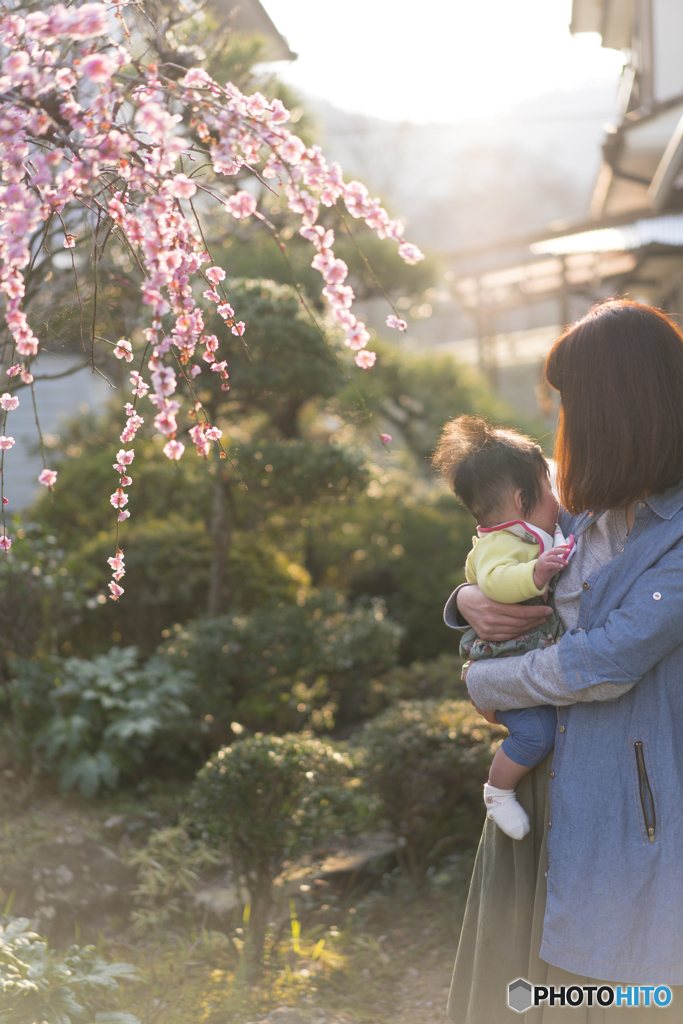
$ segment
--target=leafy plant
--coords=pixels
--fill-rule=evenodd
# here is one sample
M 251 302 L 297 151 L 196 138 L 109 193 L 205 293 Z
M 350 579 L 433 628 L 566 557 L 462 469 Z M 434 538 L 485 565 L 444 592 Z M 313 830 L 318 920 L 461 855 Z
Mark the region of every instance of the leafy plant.
M 281 737 L 258 735 L 219 750 L 199 772 L 192 795 L 194 815 L 207 837 L 227 846 L 231 856 L 235 878 L 247 888 L 251 899 L 249 921 L 251 970 L 257 973 L 261 964 L 269 912 L 273 901 L 273 884 L 286 862 L 310 850 L 348 823 L 353 811 L 353 766 L 349 757 L 321 740 L 292 735 Z
M 52 951 L 37 933 L 31 932 L 29 920 L 2 915 L 0 919 L 0 1024 L 101 1024 L 140 1024 L 139 1018 L 130 1013 L 101 1009 L 103 1002 L 117 1003 L 120 982 L 137 980 L 137 970 L 125 963 L 106 963 L 97 953 L 95 947 L 72 946 L 62 952 Z
M 199 711 L 213 722 L 212 736 L 220 742 L 230 738 L 227 725 L 234 719 L 254 730 L 266 727 L 276 730 L 298 729 L 306 725 L 317 731 L 362 720 L 372 680 L 395 664 L 400 629 L 386 617 L 381 600 L 352 607 L 336 592 L 327 589 L 298 604 L 266 606 L 246 615 L 202 619 L 178 630 L 162 649 L 174 664 L 191 664 L 196 682 L 195 700 L 203 701 Z
M 468 702 L 454 700 L 402 701 L 367 723 L 358 737 L 367 787 L 379 798 L 383 813 L 397 839 L 399 857 L 415 884 L 422 884 L 430 866 L 449 848 L 470 843 L 476 838 L 484 815 L 481 791 L 497 742 L 506 733 L 502 728 L 486 724 Z
M 153 657 L 144 665 L 138 665 L 138 650 L 133 647 L 121 649 L 115 648 L 88 661 L 75 658 L 45 662 L 16 659 L 11 663 L 17 677 L 10 682 L 10 703 L 15 727 L 22 738 L 26 755 L 39 755 L 44 769 L 58 771 L 62 788 L 66 790 L 77 787 L 83 796 L 91 797 L 104 785 L 112 789 L 117 787 L 122 775 L 130 775 L 148 759 L 156 743 L 188 726 L 190 713 L 183 699 L 189 690 L 190 677 L 187 671 L 175 669 L 160 657 Z
M 182 824 L 152 832 L 145 846 L 130 853 L 126 859 L 127 863 L 138 869 L 138 885 L 133 894 L 137 907 L 132 916 L 134 930 L 140 934 L 150 931 L 159 931 L 182 913 L 182 897 L 186 894 L 193 894 L 201 871 L 219 863 L 220 857 L 202 842 L 191 838 L 186 828 Z

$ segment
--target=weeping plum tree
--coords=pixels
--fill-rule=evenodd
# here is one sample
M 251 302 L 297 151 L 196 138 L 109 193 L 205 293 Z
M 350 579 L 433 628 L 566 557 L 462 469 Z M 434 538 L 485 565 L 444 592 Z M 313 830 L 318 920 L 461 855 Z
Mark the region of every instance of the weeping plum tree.
M 114 470 L 119 477 L 110 499 L 116 522 L 116 551 L 108 560 L 112 570 L 110 597 L 118 601 L 125 572 L 121 524 L 130 516 L 129 495 L 135 436 L 147 416 L 165 440 L 164 453 L 172 462 L 181 459 L 189 442 L 205 460 L 213 450 L 231 464 L 220 430 L 199 398 L 210 378 L 228 392 L 228 341 L 249 338 L 248 320 L 209 247 L 205 226 L 216 211 L 244 222 L 253 220 L 271 233 L 286 259 L 286 248 L 264 200 L 273 192 L 298 220 L 299 235 L 312 245 L 312 267 L 321 274 L 330 322 L 363 370 L 372 368 L 377 355 L 366 348 L 371 336 L 352 311 L 354 292 L 347 282 L 348 268 L 334 253 L 334 230 L 324 209 L 343 218 L 345 212 L 397 246 L 400 258 L 412 265 L 424 257 L 414 245 L 402 240 L 403 228 L 358 181 L 345 182 L 342 169 L 285 127 L 290 115 L 282 102 L 257 92 L 245 96 L 233 82 L 219 83 L 184 53 L 153 62 L 146 47 L 136 47 L 124 2 L 49 5 L 37 10 L 21 2 L 5 7 L 0 20 L 0 291 L 4 297 L 6 333 L 0 344 L 0 356 L 9 379 L 1 398 L 0 485 L 3 518 L 0 545 L 6 552 L 13 543 L 5 522 L 4 460 L 16 442 L 8 430 L 8 418 L 28 388 L 35 408 L 34 363 L 44 345 L 31 302 L 57 265 L 66 258 L 72 277 L 68 301 L 75 307 L 75 335 L 93 372 L 100 372 L 107 352 L 128 366 L 130 388 Z M 99 275 L 105 253 L 112 248 L 139 290 L 138 299 L 148 312 L 135 338 L 107 337 Z M 52 490 L 58 476 L 44 458 L 39 481 Z M 395 310 L 386 318 L 389 327 L 406 329 Z M 299 298 L 327 340 L 324 330 L 299 289 Z

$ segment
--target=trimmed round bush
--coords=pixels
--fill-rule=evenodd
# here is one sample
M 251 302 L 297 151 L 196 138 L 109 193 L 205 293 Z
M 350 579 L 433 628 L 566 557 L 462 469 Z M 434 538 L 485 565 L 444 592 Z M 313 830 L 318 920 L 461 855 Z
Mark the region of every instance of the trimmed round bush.
M 193 813 L 208 838 L 227 847 L 231 856 L 235 878 L 246 886 L 251 898 L 249 924 L 252 967 L 258 968 L 261 961 L 274 881 L 286 863 L 331 837 L 353 813 L 353 765 L 349 757 L 322 740 L 293 735 L 278 736 L 258 734 L 219 750 L 198 773 L 192 795 Z

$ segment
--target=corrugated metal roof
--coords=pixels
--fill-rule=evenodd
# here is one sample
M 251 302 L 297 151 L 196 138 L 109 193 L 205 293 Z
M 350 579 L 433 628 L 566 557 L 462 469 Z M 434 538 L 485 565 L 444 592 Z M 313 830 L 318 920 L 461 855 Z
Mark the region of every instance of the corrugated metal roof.
M 683 247 L 683 214 L 639 220 L 632 224 L 589 231 L 541 241 L 531 245 L 531 251 L 536 254 L 559 255 L 566 255 L 574 253 L 609 252 L 633 250 L 652 243 Z

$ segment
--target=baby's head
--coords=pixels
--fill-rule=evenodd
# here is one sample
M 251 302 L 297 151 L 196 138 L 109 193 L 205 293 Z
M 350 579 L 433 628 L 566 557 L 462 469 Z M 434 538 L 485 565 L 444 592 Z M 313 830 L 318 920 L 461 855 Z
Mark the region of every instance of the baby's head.
M 483 528 L 521 518 L 553 535 L 558 506 L 549 482 L 549 466 L 539 446 L 529 438 L 514 431 L 494 427 L 481 417 L 461 416 L 445 424 L 432 462 L 441 473 L 458 499 L 472 514 Z

